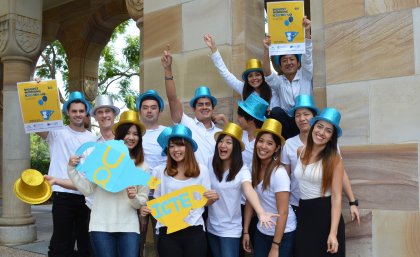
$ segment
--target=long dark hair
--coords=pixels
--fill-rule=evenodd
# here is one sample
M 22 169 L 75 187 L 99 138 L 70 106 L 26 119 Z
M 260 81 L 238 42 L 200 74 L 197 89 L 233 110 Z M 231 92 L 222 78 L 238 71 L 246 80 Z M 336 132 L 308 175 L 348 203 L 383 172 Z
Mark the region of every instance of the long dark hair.
M 276 145 L 276 148 L 280 146 L 279 151 L 275 152 L 274 153 L 268 166 L 267 165 L 267 170 L 265 171 L 263 179 L 262 190 L 264 190 L 269 186 L 272 172 L 276 169 L 281 165 L 280 159 L 281 151 L 281 141 L 279 137 L 269 132 L 262 132 L 257 134 L 257 136 L 255 140 L 254 150 L 252 164 L 252 183 L 253 187 L 256 187 L 259 183 L 259 174 L 261 171 L 261 161 L 257 154 L 257 144 L 262 135 L 267 134 L 271 134 L 272 137 Z
M 125 123 L 127 124 L 122 124 L 118 126 L 115 132 L 115 140 L 124 140 L 124 138 L 128 133 L 130 127 L 134 125 L 136 127 L 139 139 L 138 143 L 133 149 L 129 149 L 130 157 L 135 160 L 134 161 L 136 166 L 142 164 L 144 161 L 144 154 L 142 144 L 142 135 L 140 127 L 134 124 L 130 123 Z
M 269 86 L 265 80 L 264 75 L 262 72 L 260 72 L 262 76 L 263 81 L 259 87 L 260 89 L 259 96 L 269 103 L 270 103 L 272 95 L 271 87 Z M 244 85 L 242 95 L 243 100 L 247 99 L 249 95 L 255 92 L 255 88 L 250 85 L 247 78 L 246 79 L 244 82 Z
M 185 156 L 184 160 L 185 174 L 184 172 L 185 177 L 198 177 L 200 173 L 199 165 L 198 164 L 195 158 L 193 149 L 191 144 L 189 141 L 182 138 L 171 138 L 168 143 L 167 152 L 167 162 L 166 171 L 167 175 L 172 176 L 172 177 L 178 174 L 177 165 L 177 161 L 173 160 L 169 153 L 169 145 L 172 143 L 179 146 L 185 146 Z
M 336 128 L 333 125 L 333 133 L 331 139 L 327 143 L 325 147 L 316 157 L 316 161 L 322 160 L 322 185 L 321 192 L 324 196 L 329 187 L 330 188 L 332 184 L 333 174 L 334 169 L 338 163 L 339 159 L 340 159 L 337 148 L 337 144 L 338 136 Z M 318 122 L 318 121 L 311 126 L 308 137 L 305 151 L 302 158 L 302 164 L 309 164 L 310 156 L 314 146 L 314 143 L 312 135 L 314 128 Z
M 229 173 L 226 179 L 226 182 L 233 181 L 240 170 L 243 166 L 243 162 L 240 144 L 238 140 L 233 137 L 230 138 L 232 138 L 233 146 L 232 152 L 230 157 L 231 161 L 229 169 Z M 224 169 L 223 168 L 223 162 L 220 157 L 218 150 L 218 145 L 222 139 L 226 137 L 227 135 L 222 133 L 218 137 L 216 142 L 215 151 L 213 158 L 212 164 L 214 172 L 219 182 L 221 182 L 223 178 Z

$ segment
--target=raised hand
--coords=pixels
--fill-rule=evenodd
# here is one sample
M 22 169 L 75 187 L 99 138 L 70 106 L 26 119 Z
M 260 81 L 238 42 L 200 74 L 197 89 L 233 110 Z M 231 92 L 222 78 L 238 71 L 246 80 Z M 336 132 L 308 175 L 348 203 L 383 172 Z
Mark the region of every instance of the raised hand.
M 217 51 L 217 49 L 214 37 L 210 34 L 205 34 L 203 38 L 205 43 L 209 47 L 212 52 L 213 53 Z
M 172 56 L 170 52 L 170 45 L 167 45 L 167 50 L 164 50 L 163 56 L 161 58 L 162 67 L 166 70 L 167 69 L 171 69 L 172 61 Z
M 271 44 L 271 37 L 268 35 L 267 34 L 263 40 L 263 44 L 265 49 L 269 49 L 269 48 Z

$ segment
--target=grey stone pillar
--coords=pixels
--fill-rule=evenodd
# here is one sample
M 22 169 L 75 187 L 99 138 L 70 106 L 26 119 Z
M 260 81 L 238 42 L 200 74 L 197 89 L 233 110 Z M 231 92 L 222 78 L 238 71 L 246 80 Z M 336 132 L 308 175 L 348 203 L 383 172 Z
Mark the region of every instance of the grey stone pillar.
M 19 178 L 22 171 L 30 167 L 30 146 L 29 135 L 25 134 L 22 120 L 17 91 L 17 82 L 29 81 L 33 63 L 32 59 L 36 56 L 40 49 L 42 20 L 42 0 L 0 0 L 0 6 L 5 7 L 0 10 L 0 59 L 3 65 L 3 107 L 2 160 L 2 176 L 3 210 L 0 219 L 0 244 L 17 244 L 36 241 L 36 233 L 35 220 L 31 214 L 30 205 L 24 203 L 17 199 L 13 192 L 13 183 Z

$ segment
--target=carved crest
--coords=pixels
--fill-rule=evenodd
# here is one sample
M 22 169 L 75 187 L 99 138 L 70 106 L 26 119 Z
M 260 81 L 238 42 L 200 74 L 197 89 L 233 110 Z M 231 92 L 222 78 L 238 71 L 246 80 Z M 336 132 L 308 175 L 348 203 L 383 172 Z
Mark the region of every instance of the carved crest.
M 31 18 L 19 15 L 17 15 L 16 20 L 16 40 L 20 48 L 26 53 L 30 53 L 36 50 L 40 46 L 41 38 L 41 21 Z
M 0 17 L 0 53 L 3 52 L 6 46 L 8 39 L 9 22 L 8 15 L 3 15 L 5 16 Z

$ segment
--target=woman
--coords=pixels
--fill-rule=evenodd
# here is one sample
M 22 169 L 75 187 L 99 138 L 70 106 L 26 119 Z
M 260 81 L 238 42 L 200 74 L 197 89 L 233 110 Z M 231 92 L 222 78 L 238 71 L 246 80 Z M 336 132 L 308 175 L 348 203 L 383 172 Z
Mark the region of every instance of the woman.
M 272 95 L 270 86 L 265 82 L 261 61 L 257 59 L 249 59 L 246 65 L 246 70 L 242 74 L 242 81 L 236 78 L 227 68 L 216 46 L 215 40 L 211 34 L 205 34 L 204 37 L 204 41 L 210 49 L 212 53 L 211 58 L 215 66 L 218 70 L 221 77 L 225 80 L 226 84 L 234 90 L 239 94 L 241 94 L 243 100 L 246 100 L 251 93 L 255 92 L 260 95 L 260 97 L 267 101 L 269 104 L 272 100 Z
M 92 183 L 76 171 L 75 167 L 80 161 L 80 156 L 72 156 L 69 162 L 68 171 L 69 177 L 80 192 L 87 196 L 93 194 L 95 201 L 93 202 L 89 227 L 90 236 L 94 255 L 99 257 L 138 257 L 139 253 L 140 239 L 139 222 L 136 210 L 146 203 L 149 190 L 147 186 L 129 186 L 124 190 L 117 193 L 111 193 Z M 128 149 L 131 158 L 137 167 L 146 170 L 147 166 L 144 162 L 144 156 L 142 144 L 142 136 L 145 132 L 145 126 L 140 123 L 137 112 L 131 111 L 122 112 L 119 122 L 114 125 L 112 129 L 116 140 L 123 140 Z
M 300 132 L 297 136 L 287 139 L 282 151 L 281 157 L 281 161 L 285 166 L 291 179 L 291 188 L 290 203 L 296 214 L 298 214 L 297 210 L 299 205 L 299 184 L 295 177 L 294 172 L 298 160 L 297 149 L 305 144 L 307 140 L 311 126 L 309 121 L 319 113 L 319 109 L 315 106 L 313 97 L 309 95 L 300 95 L 295 98 L 296 105 L 290 110 L 289 115 L 294 118 Z M 344 170 L 343 189 L 350 203 L 350 213 L 353 220 L 360 224 L 360 216 L 356 205 L 351 205 L 356 199 L 353 193 L 347 173 Z
M 197 163 L 194 154 L 198 147 L 196 143 L 192 138 L 192 133 L 190 129 L 182 125 L 174 125 L 170 134 L 166 137 L 167 155 L 168 155 L 166 167 L 159 166 L 154 172 L 155 176 L 160 179 L 160 183 L 156 188 L 154 196 L 156 198 L 182 188 L 194 185 L 203 185 L 207 190 L 210 189 L 210 181 L 207 168 L 204 165 Z M 206 240 L 202 215 L 204 211 L 204 207 L 200 208 L 192 209 L 184 221 L 191 226 L 167 235 L 167 227 L 158 221 L 156 227 L 159 235 L 158 244 L 158 253 L 160 257 L 180 257 L 184 256 L 205 257 L 207 252 Z M 217 200 L 218 196 L 214 190 L 205 191 L 205 197 L 208 198 L 208 205 Z M 146 206 L 141 209 L 141 215 L 146 215 L 151 213 L 151 209 Z M 165 150 L 165 145 L 161 148 Z
M 247 199 L 255 209 L 261 222 L 266 226 L 272 226 L 271 217 L 279 215 L 266 214 L 261 206 L 256 193 L 251 184 L 251 175 L 247 166 L 243 164 L 241 152 L 244 150 L 244 144 L 241 139 L 243 131 L 236 123 L 228 123 L 224 128 L 224 130 L 215 134 L 216 145 L 214 157 L 210 159 L 208 165 L 212 190 L 216 190 L 220 199 L 210 206 L 208 210 L 207 229 L 207 236 L 210 249 L 214 257 L 238 257 L 240 248 L 240 239 L 242 232 L 241 197 L 243 191 Z
M 284 167 L 280 162 L 281 147 L 285 140 L 281 135 L 282 127 L 281 123 L 274 119 L 269 118 L 264 123 L 261 129 L 257 130 L 257 134 L 253 157 L 252 176 L 252 183 L 257 192 L 263 208 L 267 211 L 279 214 L 275 228 L 268 229 L 260 226 L 258 227 L 254 237 L 254 257 L 279 257 L 292 257 L 293 253 L 296 224 L 296 216 L 289 204 L 290 179 Z M 249 240 L 248 229 L 252 213 L 249 203 L 247 201 L 244 222 L 244 232 L 243 245 L 245 250 L 250 252 L 250 244 Z
M 344 223 L 341 213 L 341 201 L 343 176 L 344 170 L 341 158 L 337 150 L 337 139 L 343 133 L 339 125 L 341 115 L 337 110 L 332 108 L 325 108 L 319 115 L 311 120 L 311 126 L 306 146 L 299 147 L 297 153 L 299 157 L 295 171 L 295 176 L 298 180 L 300 189 L 299 218 L 296 237 L 296 257 L 317 256 L 345 256 Z

